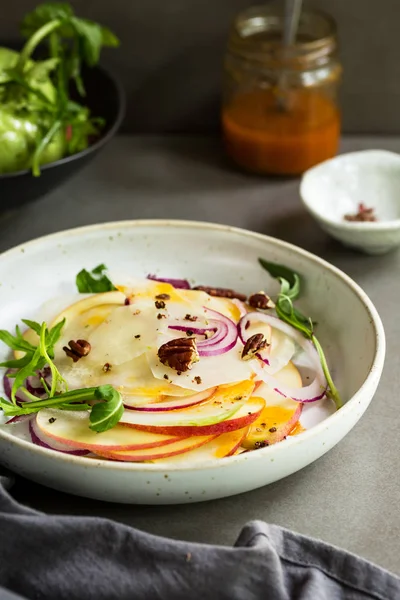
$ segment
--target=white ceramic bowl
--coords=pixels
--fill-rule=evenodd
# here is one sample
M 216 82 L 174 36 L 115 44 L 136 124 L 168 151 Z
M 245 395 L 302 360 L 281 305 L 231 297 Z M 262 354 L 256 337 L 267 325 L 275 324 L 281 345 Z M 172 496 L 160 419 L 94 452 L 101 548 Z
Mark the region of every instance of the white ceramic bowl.
M 306 208 L 318 222 L 323 230 L 346 245 L 357 248 L 371 254 L 380 254 L 392 250 L 400 244 L 400 154 L 379 150 L 369 150 L 340 155 L 308 170 L 303 176 L 300 187 L 300 195 Z M 351 222 L 344 220 L 344 215 L 357 213 L 360 202 L 369 208 L 374 208 L 378 222 Z
M 151 272 L 173 277 L 188 277 L 199 283 L 238 288 L 248 293 L 264 288 L 274 294 L 278 286 L 258 264 L 258 257 L 285 264 L 300 272 L 305 278 L 304 294 L 299 306 L 318 321 L 318 334 L 323 344 L 336 381 L 346 403 L 343 408 L 331 415 L 323 406 L 313 405 L 303 412 L 314 426 L 305 432 L 270 447 L 224 459 L 213 460 L 194 468 L 152 464 L 122 463 L 66 455 L 39 447 L 14 435 L 8 426 L 0 426 L 0 458 L 4 465 L 28 478 L 54 488 L 78 495 L 116 502 L 157 504 L 201 501 L 232 495 L 261 487 L 297 471 L 326 453 L 350 431 L 368 407 L 378 384 L 384 363 L 385 339 L 381 321 L 372 303 L 362 290 L 346 275 L 317 257 L 284 242 L 258 234 L 219 225 L 173 221 L 134 221 L 98 225 L 64 232 L 38 239 L 0 255 L 0 310 L 2 328 L 11 329 L 20 319 L 38 317 L 43 303 L 54 310 L 61 294 L 65 306 L 74 292 L 74 277 L 82 267 L 91 268 L 104 261 L 108 267 L 141 276 Z M 1 347 L 0 360 L 7 356 L 7 350 Z

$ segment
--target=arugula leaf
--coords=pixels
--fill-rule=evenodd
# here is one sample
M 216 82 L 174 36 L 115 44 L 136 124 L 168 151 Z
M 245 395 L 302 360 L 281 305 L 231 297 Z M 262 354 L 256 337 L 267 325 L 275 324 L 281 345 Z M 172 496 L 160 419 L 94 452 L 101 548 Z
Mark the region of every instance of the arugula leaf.
M 65 318 L 60 321 L 52 328 L 50 329 L 47 340 L 48 350 L 49 352 L 49 348 L 52 351 L 56 342 L 58 341 L 61 335 L 61 333 L 66 321 L 66 319 Z
M 95 398 L 103 402 L 96 403 L 93 407 L 90 414 L 90 428 L 97 432 L 103 432 L 115 426 L 120 420 L 124 411 L 124 409 L 121 394 L 110 385 L 104 385 L 98 387 L 95 392 Z
M 11 392 L 11 400 L 15 405 L 17 401 L 16 398 L 16 394 L 18 390 L 22 386 L 26 379 L 28 377 L 35 374 L 37 370 L 44 366 L 41 355 L 40 348 L 38 347 L 30 358 L 30 361 L 24 366 L 15 374 Z
M 76 283 L 79 293 L 98 293 L 112 291 L 117 289 L 103 272 L 107 270 L 107 268 L 104 264 L 100 264 L 90 272 L 83 268 L 76 276 Z
M 296 281 L 298 289 L 301 283 L 301 279 L 299 274 L 293 270 L 285 266 L 280 264 L 267 261 L 262 258 L 258 258 L 259 262 L 262 267 L 274 278 L 279 279 L 285 279 L 289 284 L 289 288 L 296 288 Z
M 14 336 L 6 330 L 0 330 L 0 340 L 7 345 L 13 350 L 27 351 L 30 352 L 35 350 L 35 347 L 31 343 L 24 339 L 17 325 L 16 330 L 16 335 Z
M 116 425 L 120 420 L 124 410 L 121 394 L 110 385 L 68 391 L 67 383 L 58 370 L 52 359 L 54 352 L 54 345 L 58 340 L 65 323 L 65 319 L 58 323 L 49 331 L 45 322 L 41 324 L 25 318 L 23 322 L 39 335 L 39 343 L 37 347 L 25 341 L 17 325 L 15 337 L 5 331 L 0 332 L 0 339 L 14 349 L 24 350 L 26 354 L 20 359 L 5 363 L 1 366 L 12 366 L 19 370 L 10 376 L 14 379 L 11 391 L 11 402 L 0 397 L 0 407 L 7 417 L 33 414 L 44 408 L 52 407 L 64 410 L 90 410 L 90 428 L 95 431 L 100 432 L 110 429 Z M 40 381 L 49 397 L 40 400 L 24 387 L 25 380 L 32 375 L 36 375 L 45 365 L 49 366 L 52 375 L 50 389 L 42 376 Z M 30 401 L 24 402 L 21 407 L 17 403 L 16 394 L 20 389 Z M 93 272 L 97 275 L 101 275 L 105 265 L 99 265 Z M 59 392 L 60 388 L 67 391 Z
M 16 405 L 16 393 L 23 385 L 27 377 L 34 375 L 47 364 L 48 364 L 52 373 L 52 386 L 50 392 L 50 396 L 54 395 L 58 386 L 62 385 L 67 386 L 65 381 L 52 361 L 54 354 L 54 345 L 59 339 L 65 320 L 61 321 L 54 327 L 49 332 L 45 323 L 40 324 L 27 318 L 22 321 L 29 326 L 39 337 L 39 345 L 35 346 L 24 339 L 18 325 L 16 328 L 16 335 L 14 336 L 8 332 L 4 331 L 0 331 L 0 340 L 2 341 L 12 349 L 25 352 L 25 356 L 19 359 L 11 360 L 3 362 L 0 366 L 10 368 L 15 368 L 19 370 L 12 374 L 13 382 L 11 393 L 11 400 Z M 36 400 L 35 396 L 29 395 Z
M 25 324 L 31 329 L 39 336 L 40 336 L 41 329 L 41 325 L 37 322 L 27 319 L 21 319 L 24 324 Z
M 0 363 L 0 367 L 4 367 L 10 369 L 19 369 L 21 368 L 30 362 L 31 358 L 29 354 L 26 354 L 25 356 L 19 359 L 13 359 Z
M 279 280 L 281 285 L 281 289 L 276 302 L 276 312 L 278 317 L 299 331 L 312 342 L 317 351 L 325 377 L 329 386 L 330 394 L 335 403 L 338 410 L 342 405 L 342 401 L 339 393 L 332 379 L 322 347 L 314 333 L 314 324 L 311 318 L 305 316 L 297 309 L 293 305 L 293 300 L 297 298 L 300 294 L 300 285 L 301 279 L 299 274 L 282 265 L 268 262 L 259 257 L 259 264 L 273 277 Z
M 93 430 L 99 433 L 113 428 L 121 419 L 124 409 L 121 394 L 110 385 L 105 385 L 97 387 L 86 388 L 58 394 L 51 398 L 40 400 L 30 394 L 25 388 L 21 388 L 24 393 L 31 399 L 31 402 L 27 402 L 20 406 L 16 406 L 4 398 L 0 398 L 0 407 L 6 415 L 10 417 L 37 413 L 44 408 L 58 408 L 64 410 L 91 410 L 89 418 L 90 423 L 89 427 Z M 94 406 L 88 403 L 95 402 Z M 77 402 L 83 402 L 79 405 Z

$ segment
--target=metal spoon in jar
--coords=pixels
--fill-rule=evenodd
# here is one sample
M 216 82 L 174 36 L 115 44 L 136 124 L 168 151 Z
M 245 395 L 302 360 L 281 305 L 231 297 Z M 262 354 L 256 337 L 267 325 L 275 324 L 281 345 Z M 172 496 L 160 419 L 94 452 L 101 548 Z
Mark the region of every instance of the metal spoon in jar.
M 298 29 L 302 5 L 302 0 L 285 0 L 283 31 L 283 37 L 282 41 L 284 53 L 294 45 Z M 288 110 L 288 104 L 287 89 L 288 87 L 287 74 L 284 70 L 278 80 L 277 91 L 277 106 L 279 110 Z

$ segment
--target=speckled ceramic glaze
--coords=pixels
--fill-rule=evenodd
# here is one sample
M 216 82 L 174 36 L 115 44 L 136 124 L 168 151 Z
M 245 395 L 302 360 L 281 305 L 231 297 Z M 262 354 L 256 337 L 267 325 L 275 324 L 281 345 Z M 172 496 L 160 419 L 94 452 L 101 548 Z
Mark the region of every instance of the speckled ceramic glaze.
M 114 502 L 154 504 L 192 502 L 223 497 L 251 490 L 290 475 L 323 455 L 342 439 L 359 420 L 372 399 L 382 372 L 385 350 L 385 338 L 381 321 L 372 303 L 361 289 L 343 273 L 316 257 L 286 243 L 254 233 L 213 224 L 165 221 L 132 221 L 98 225 L 64 232 L 39 239 L 8 251 L 0 256 L 0 309 L 2 328 L 13 328 L 21 318 L 32 318 L 54 309 L 61 296 L 65 306 L 75 292 L 74 282 L 77 272 L 83 267 L 91 268 L 103 261 L 110 268 L 140 276 L 152 273 L 172 277 L 185 277 L 202 284 L 232 287 L 248 293 L 264 289 L 274 294 L 278 286 L 258 264 L 258 257 L 285 264 L 301 273 L 306 281 L 300 307 L 318 322 L 318 332 L 327 354 L 336 381 L 346 404 L 334 415 L 316 406 L 309 408 L 307 431 L 270 447 L 224 459 L 212 460 L 194 468 L 152 464 L 122 463 L 66 455 L 38 447 L 25 440 L 17 438 L 7 426 L 0 427 L 0 456 L 3 464 L 28 478 L 54 488 L 75 494 Z M 7 348 L 1 348 L 0 358 L 7 356 Z
M 300 194 L 305 206 L 326 232 L 346 245 L 351 246 L 370 254 L 379 254 L 387 252 L 400 245 L 400 155 L 392 152 L 379 150 L 368 150 L 345 154 L 324 162 L 306 172 L 303 177 L 300 188 Z M 356 214 L 360 203 L 369 208 L 374 208 L 378 222 L 350 222 L 343 219 L 346 214 Z

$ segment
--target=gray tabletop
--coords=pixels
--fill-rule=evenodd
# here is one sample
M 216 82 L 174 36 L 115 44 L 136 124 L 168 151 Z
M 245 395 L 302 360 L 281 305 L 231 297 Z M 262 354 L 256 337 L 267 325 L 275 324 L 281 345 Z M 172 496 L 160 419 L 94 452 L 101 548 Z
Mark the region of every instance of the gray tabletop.
M 240 496 L 201 504 L 163 507 L 128 506 L 103 503 L 62 494 L 18 478 L 13 492 L 20 501 L 49 512 L 105 516 L 116 519 L 153 533 L 182 539 L 214 543 L 231 544 L 244 521 L 258 518 L 314 536 L 363 556 L 400 575 L 400 455 L 398 442 L 400 373 L 398 355 L 400 348 L 400 320 L 398 314 L 400 291 L 399 265 L 400 255 L 396 253 L 380 257 L 368 257 L 345 249 L 327 238 L 304 212 L 298 199 L 298 181 L 250 177 L 232 170 L 224 157 L 218 141 L 204 138 L 127 138 L 118 138 L 87 168 L 60 189 L 32 205 L 1 217 L 0 251 L 32 238 L 67 228 L 98 222 L 123 219 L 167 217 L 211 221 L 243 227 L 288 240 L 325 258 L 349 274 L 367 291 L 382 316 L 387 336 L 387 359 L 380 386 L 371 406 L 359 424 L 336 448 L 304 470 L 280 482 Z M 345 139 L 342 149 L 381 148 L 400 151 L 400 138 L 364 138 Z

